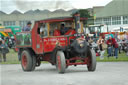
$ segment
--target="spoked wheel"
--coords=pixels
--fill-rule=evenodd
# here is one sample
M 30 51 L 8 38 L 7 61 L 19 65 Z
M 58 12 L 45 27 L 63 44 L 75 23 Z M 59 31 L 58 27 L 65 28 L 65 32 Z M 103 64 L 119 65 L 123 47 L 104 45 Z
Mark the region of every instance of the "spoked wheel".
M 96 67 L 96 55 L 94 51 L 95 50 L 90 49 L 87 55 L 88 59 L 87 64 L 88 71 L 95 71 Z
M 59 73 L 64 73 L 66 68 L 66 62 L 64 53 L 62 51 L 58 51 L 56 55 L 56 67 Z
M 36 64 L 36 60 L 35 56 L 32 56 L 28 50 L 23 50 L 25 51 L 22 51 L 21 57 L 21 61 L 22 69 L 25 71 L 33 71 L 35 68 Z

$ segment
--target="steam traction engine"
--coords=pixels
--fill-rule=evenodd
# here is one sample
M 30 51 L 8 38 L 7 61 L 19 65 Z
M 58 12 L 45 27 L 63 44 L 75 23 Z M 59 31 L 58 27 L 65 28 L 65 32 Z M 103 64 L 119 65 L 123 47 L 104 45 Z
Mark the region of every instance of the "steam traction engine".
M 88 69 L 88 71 L 95 71 L 96 67 L 96 55 L 94 51 L 95 50 L 92 50 L 86 41 L 84 37 L 83 30 L 83 20 L 88 20 L 85 18 L 80 18 L 80 14 L 79 13 L 75 13 L 74 12 L 73 17 L 64 17 L 51 19 L 36 21 L 34 26 L 32 30 L 29 32 L 23 32 L 17 33 L 16 38 L 16 45 L 19 50 L 18 54 L 20 58 L 21 62 L 22 68 L 24 71 L 32 71 L 36 68 L 34 67 L 40 66 L 42 60 L 43 61 L 47 61 L 56 66 L 58 72 L 60 73 L 64 73 L 66 68 L 69 66 L 74 65 L 74 66 L 78 65 L 82 65 L 86 64 Z M 65 35 L 61 35 L 61 30 L 60 25 L 61 23 L 65 23 L 65 27 L 66 27 L 66 25 L 68 30 L 63 34 Z M 43 30 L 44 31 L 40 32 L 41 27 L 44 26 Z

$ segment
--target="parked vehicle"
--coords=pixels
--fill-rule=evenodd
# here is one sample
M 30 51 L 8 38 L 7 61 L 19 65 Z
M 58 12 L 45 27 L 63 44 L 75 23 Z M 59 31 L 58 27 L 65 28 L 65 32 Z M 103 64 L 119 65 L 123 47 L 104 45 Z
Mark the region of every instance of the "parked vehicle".
M 8 33 L 9 36 L 7 37 L 9 37 L 8 41 L 8 45 L 10 49 L 11 48 L 15 49 L 15 36 L 17 32 L 21 32 L 21 27 L 19 26 L 6 26 L 4 30 L 5 33 Z
M 0 26 L 0 38 L 5 39 L 6 43 L 7 44 L 9 48 L 14 49 L 16 52 L 17 50 L 17 48 L 15 46 L 16 42 L 15 41 L 15 36 L 17 32 L 21 32 L 21 27 L 19 26 Z
M 47 61 L 56 66 L 59 73 L 64 73 L 66 68 L 69 66 L 74 65 L 74 66 L 79 65 L 83 65 L 87 64 L 88 71 L 95 71 L 96 67 L 96 55 L 93 49 L 92 50 L 84 38 L 83 29 L 83 20 L 86 20 L 86 18 L 80 18 L 80 14 L 76 13 L 72 15 L 74 16 L 72 17 L 63 17 L 59 18 L 49 19 L 44 20 L 36 21 L 32 31 L 28 32 L 23 32 L 17 33 L 16 38 L 16 45 L 19 50 L 18 54 L 19 54 L 21 61 L 22 69 L 25 71 L 32 71 L 34 70 L 36 66 L 40 66 L 42 60 L 43 61 Z M 61 34 L 62 29 L 60 28 L 61 24 L 65 24 L 66 31 L 64 32 L 66 33 Z M 43 30 L 42 28 L 43 26 Z

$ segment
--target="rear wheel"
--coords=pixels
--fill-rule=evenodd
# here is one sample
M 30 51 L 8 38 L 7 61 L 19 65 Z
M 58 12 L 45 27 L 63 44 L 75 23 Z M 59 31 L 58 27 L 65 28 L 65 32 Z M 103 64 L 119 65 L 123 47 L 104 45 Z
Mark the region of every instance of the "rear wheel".
M 28 50 L 24 50 L 23 52 L 22 50 L 21 57 L 21 61 L 22 69 L 25 71 L 33 71 L 35 69 L 36 63 L 36 57 L 31 55 L 31 52 Z
M 91 51 L 90 49 L 87 55 L 88 59 L 87 65 L 88 71 L 95 71 L 96 67 L 96 55 L 94 51 L 94 50 L 91 49 Z
M 66 62 L 64 52 L 60 51 L 57 51 L 56 58 L 56 66 L 59 73 L 64 73 L 66 68 Z

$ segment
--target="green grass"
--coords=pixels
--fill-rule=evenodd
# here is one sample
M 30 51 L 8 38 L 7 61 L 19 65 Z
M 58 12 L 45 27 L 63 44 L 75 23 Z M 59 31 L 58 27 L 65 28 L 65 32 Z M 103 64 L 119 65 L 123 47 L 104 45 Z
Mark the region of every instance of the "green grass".
M 9 53 L 6 55 L 7 57 L 6 56 L 7 60 L 6 58 L 7 62 L 1 62 L 1 64 L 16 64 L 20 63 L 18 60 L 18 56 L 16 51 L 15 53 L 15 51 L 11 49 Z
M 121 61 L 126 62 L 127 61 L 128 63 L 128 56 L 126 56 L 126 53 L 121 53 L 120 55 L 119 53 L 119 58 L 117 59 L 113 58 L 115 57 L 111 57 L 108 59 L 107 57 L 103 57 L 105 58 L 102 60 L 101 61 L 99 57 L 97 57 L 97 61 L 100 62 L 123 62 Z M 20 64 L 20 61 L 18 61 L 18 57 L 17 52 L 13 52 L 15 51 L 11 49 L 9 53 L 7 55 L 7 62 L 1 62 L 1 64 Z M 107 55 L 107 52 L 105 52 L 104 56 L 108 56 Z M 46 62 L 41 62 L 44 63 L 48 63 Z
M 99 56 L 98 58 L 97 56 L 97 61 L 102 62 L 117 62 L 128 61 L 128 56 L 125 55 L 127 54 L 122 52 L 121 54 L 118 54 L 118 58 L 117 60 L 114 56 L 110 57 L 109 56 L 109 60 L 107 56 L 107 50 L 104 55 L 105 56 L 103 60 L 100 60 Z

